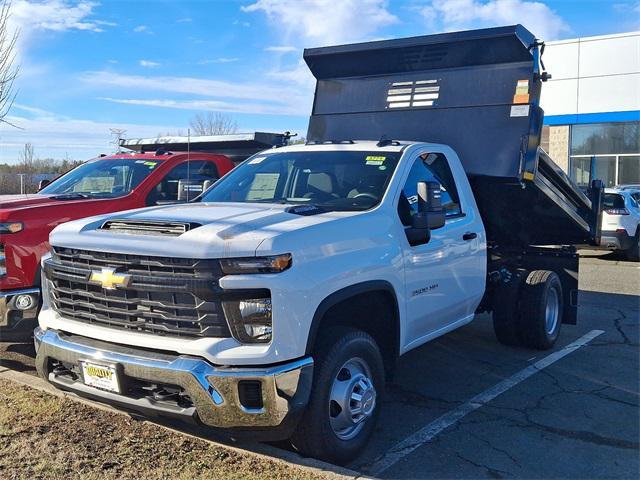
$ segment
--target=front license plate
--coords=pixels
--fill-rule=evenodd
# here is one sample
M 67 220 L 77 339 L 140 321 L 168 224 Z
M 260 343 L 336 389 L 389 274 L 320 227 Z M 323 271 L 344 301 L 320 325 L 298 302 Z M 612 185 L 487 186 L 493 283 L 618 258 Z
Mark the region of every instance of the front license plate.
M 83 361 L 81 364 L 83 373 L 84 383 L 89 386 L 113 392 L 120 393 L 120 389 L 117 371 L 115 366 L 103 365 Z

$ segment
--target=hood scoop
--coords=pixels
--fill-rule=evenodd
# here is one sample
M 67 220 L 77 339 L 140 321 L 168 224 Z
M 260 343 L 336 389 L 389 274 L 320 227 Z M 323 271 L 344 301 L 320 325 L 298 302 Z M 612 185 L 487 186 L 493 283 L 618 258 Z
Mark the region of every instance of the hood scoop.
M 110 220 L 103 223 L 99 230 L 105 230 L 119 233 L 145 235 L 179 236 L 191 230 L 201 226 L 201 224 L 192 222 L 173 222 L 146 220 L 121 220 L 116 219 Z

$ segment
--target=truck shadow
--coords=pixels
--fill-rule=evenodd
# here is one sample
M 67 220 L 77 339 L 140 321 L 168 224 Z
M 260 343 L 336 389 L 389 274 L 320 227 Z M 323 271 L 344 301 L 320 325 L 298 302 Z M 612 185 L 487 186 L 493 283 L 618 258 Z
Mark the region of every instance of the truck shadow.
M 34 364 L 35 354 L 35 349 L 32 341 L 25 342 L 7 343 L 6 342 L 0 343 L 0 367 L 8 368 L 15 371 L 32 373 L 35 374 L 35 368 Z

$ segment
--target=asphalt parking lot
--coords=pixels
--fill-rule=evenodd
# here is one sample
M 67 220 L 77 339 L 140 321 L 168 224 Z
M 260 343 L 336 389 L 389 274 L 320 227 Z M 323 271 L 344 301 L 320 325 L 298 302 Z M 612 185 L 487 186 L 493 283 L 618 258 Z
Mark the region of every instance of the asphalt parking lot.
M 348 467 L 367 475 L 382 478 L 636 478 L 640 473 L 640 401 L 639 374 L 640 264 L 620 260 L 613 254 L 598 252 L 582 252 L 581 267 L 579 325 L 564 327 L 555 350 L 543 352 L 506 347 L 496 343 L 489 316 L 482 316 L 470 325 L 409 353 L 401 359 L 397 377 L 388 388 L 376 434 L 364 454 Z M 33 347 L 28 343 L 0 343 L 0 366 L 33 373 Z

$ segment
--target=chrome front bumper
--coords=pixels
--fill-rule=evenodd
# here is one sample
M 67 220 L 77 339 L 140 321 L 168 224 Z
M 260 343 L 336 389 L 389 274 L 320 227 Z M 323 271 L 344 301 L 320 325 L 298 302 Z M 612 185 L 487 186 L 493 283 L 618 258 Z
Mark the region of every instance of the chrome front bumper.
M 35 320 L 40 304 L 40 288 L 29 288 L 27 289 L 0 291 L 0 327 L 16 327 L 23 320 Z M 35 303 L 34 307 L 27 310 L 19 310 L 15 304 L 15 300 L 22 295 L 28 295 L 32 297 Z M 17 318 L 11 316 L 12 313 L 17 314 Z
M 136 349 L 82 337 L 64 334 L 56 331 L 37 328 L 34 333 L 37 354 L 36 367 L 40 376 L 59 388 L 147 415 L 171 416 L 189 420 L 195 420 L 206 425 L 227 430 L 245 429 L 256 430 L 294 427 L 309 399 L 313 373 L 313 360 L 309 357 L 275 366 L 235 368 L 214 366 L 201 358 Z M 84 384 L 81 373 L 74 373 L 54 365 L 77 366 L 81 360 L 89 360 L 96 363 L 115 366 L 123 380 L 122 394 L 105 391 Z M 186 406 L 159 401 L 151 396 L 129 395 L 126 385 L 144 382 L 150 385 L 168 385 L 180 387 L 193 405 Z M 246 381 L 259 382 L 262 399 L 260 408 L 251 408 L 244 405 L 241 399 L 239 384 Z

